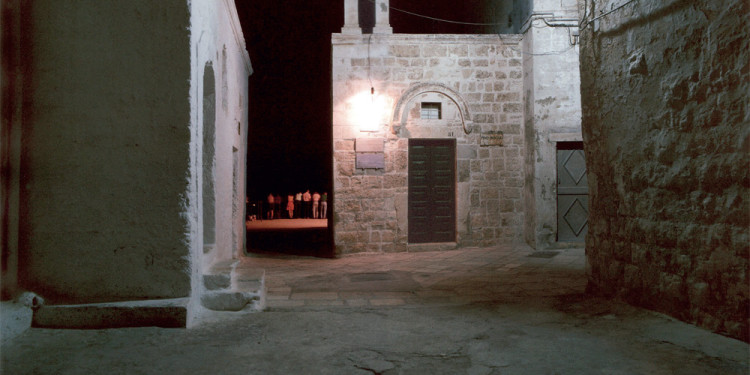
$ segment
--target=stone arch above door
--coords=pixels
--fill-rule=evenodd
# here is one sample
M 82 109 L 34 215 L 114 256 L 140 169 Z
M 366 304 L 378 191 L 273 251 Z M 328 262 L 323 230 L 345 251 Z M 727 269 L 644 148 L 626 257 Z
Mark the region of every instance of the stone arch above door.
M 463 131 L 467 134 L 471 133 L 471 116 L 468 105 L 463 97 L 457 92 L 446 85 L 435 82 L 424 82 L 414 84 L 403 93 L 396 104 L 390 126 L 393 134 L 397 134 L 399 129 L 404 127 L 408 118 L 407 106 L 413 99 L 422 94 L 427 93 L 437 93 L 445 96 L 453 102 L 458 108 L 461 119 Z

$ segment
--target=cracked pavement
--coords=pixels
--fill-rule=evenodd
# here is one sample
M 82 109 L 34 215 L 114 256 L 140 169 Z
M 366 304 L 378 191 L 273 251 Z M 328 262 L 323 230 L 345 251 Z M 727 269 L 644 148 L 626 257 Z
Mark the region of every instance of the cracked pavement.
M 217 312 L 204 316 L 204 324 L 192 329 L 136 328 L 93 330 L 57 330 L 33 328 L 1 347 L 2 374 L 478 374 L 748 374 L 749 344 L 721 336 L 659 314 L 615 301 L 586 295 L 583 249 L 566 250 L 551 258 L 533 258 L 527 248 L 508 249 L 476 249 L 435 253 L 387 254 L 327 260 L 276 257 L 244 259 L 240 268 L 264 267 L 269 290 L 269 309 L 263 313 Z

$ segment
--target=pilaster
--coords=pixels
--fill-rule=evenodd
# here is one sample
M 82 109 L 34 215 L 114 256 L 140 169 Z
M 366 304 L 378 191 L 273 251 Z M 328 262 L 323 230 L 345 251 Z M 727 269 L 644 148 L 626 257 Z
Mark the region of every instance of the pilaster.
M 345 23 L 341 31 L 342 34 L 352 34 L 356 35 L 362 33 L 361 28 L 359 24 L 359 19 L 358 0 L 345 0 L 344 5 L 344 11 Z

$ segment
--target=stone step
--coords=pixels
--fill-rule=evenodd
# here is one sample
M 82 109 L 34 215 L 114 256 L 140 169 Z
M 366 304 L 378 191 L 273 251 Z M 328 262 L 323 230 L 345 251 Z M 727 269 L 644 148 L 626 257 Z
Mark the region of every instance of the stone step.
M 174 299 L 146 300 L 105 303 L 66 305 L 43 305 L 34 311 L 32 323 L 32 327 L 49 328 L 64 328 L 87 329 L 135 327 L 154 326 L 168 328 L 181 328 L 186 327 L 187 323 L 188 298 L 178 298 Z
M 234 267 L 229 277 L 228 287 L 220 289 L 207 289 L 201 297 L 201 303 L 206 309 L 217 311 L 262 311 L 265 307 L 265 302 L 266 292 L 264 282 L 264 270 L 254 269 L 238 269 Z
M 201 303 L 206 309 L 217 311 L 258 311 L 262 310 L 262 301 L 260 293 L 256 293 L 235 291 L 206 291 L 201 297 Z
M 235 258 L 230 260 L 214 263 L 209 270 L 203 276 L 203 282 L 206 290 L 223 290 L 231 287 L 231 275 L 238 262 Z

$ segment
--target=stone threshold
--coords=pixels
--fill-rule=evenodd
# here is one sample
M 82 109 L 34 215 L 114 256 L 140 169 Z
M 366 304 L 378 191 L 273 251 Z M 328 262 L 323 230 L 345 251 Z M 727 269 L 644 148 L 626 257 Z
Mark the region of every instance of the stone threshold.
M 407 252 L 418 252 L 439 251 L 454 250 L 458 249 L 458 244 L 455 242 L 448 242 L 444 243 L 427 243 L 411 244 L 407 244 Z

